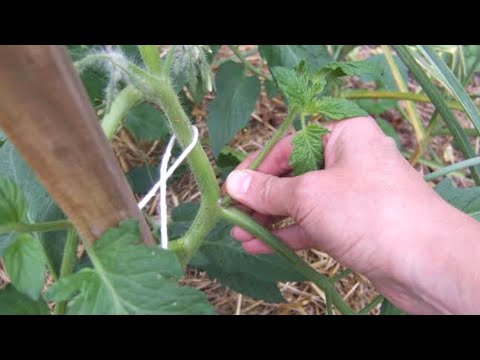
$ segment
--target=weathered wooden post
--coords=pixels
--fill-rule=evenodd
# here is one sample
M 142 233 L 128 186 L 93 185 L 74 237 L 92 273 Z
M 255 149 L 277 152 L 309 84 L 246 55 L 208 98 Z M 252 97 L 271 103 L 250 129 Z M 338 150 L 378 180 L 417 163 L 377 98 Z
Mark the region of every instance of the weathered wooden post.
M 128 184 L 104 135 L 84 89 L 66 49 L 62 46 L 22 45 L 18 46 L 2 45 L 0 49 L 0 127 L 35 172 L 43 185 L 72 222 L 81 236 L 91 242 L 98 238 L 106 229 L 117 225 L 122 219 L 135 218 L 139 220 L 143 243 L 153 245 L 154 241 L 143 216 L 138 208 Z

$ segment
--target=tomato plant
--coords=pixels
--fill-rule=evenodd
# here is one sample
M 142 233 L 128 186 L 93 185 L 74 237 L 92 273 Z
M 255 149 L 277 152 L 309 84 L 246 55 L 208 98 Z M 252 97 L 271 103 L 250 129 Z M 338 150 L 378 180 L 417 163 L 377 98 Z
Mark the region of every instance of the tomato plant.
M 387 135 L 394 137 L 400 147 L 399 135 L 389 122 L 377 116 L 394 107 L 403 113 L 413 129 L 417 146 L 414 154 L 408 154 L 412 163 L 429 161 L 422 157 L 431 137 L 443 131 L 453 135 L 456 147 L 470 160 L 444 169 L 440 175 L 452 174 L 470 166 L 472 179 L 479 185 L 478 161 L 467 135 L 450 109 L 464 110 L 478 131 L 480 123 L 477 107 L 463 89 L 478 67 L 480 55 L 470 46 L 462 53 L 462 62 L 454 61 L 459 52 L 443 48 L 395 46 L 397 57 L 385 45 L 382 52 L 363 60 L 354 60 L 354 46 L 294 45 L 258 45 L 258 51 L 266 67 L 252 65 L 238 46 L 229 46 L 233 56 L 213 65 L 219 46 L 174 45 L 160 48 L 152 45 L 132 46 L 71 46 L 67 47 L 107 139 L 111 141 L 120 128 L 125 128 L 138 141 L 166 141 L 173 133 L 180 147 L 173 152 L 176 156 L 193 141 L 191 106 L 200 102 L 206 94 L 215 93 L 215 98 L 208 105 L 208 145 L 197 142 L 187 157 L 188 164 L 178 171 L 191 171 L 201 196 L 200 203 L 184 203 L 171 210 L 168 251 L 155 246 L 139 245 L 140 229 L 136 219 L 124 220 L 102 234 L 92 244 L 80 236 L 6 135 L 0 133 L 0 255 L 11 283 L 0 290 L 0 314 L 49 314 L 47 302 L 54 305 L 54 314 L 213 314 L 214 310 L 201 291 L 177 284 L 187 266 L 206 271 L 210 277 L 240 293 L 269 302 L 285 301 L 276 284 L 286 281 L 311 281 L 325 293 L 326 313 L 367 314 L 382 302 L 382 314 L 402 313 L 380 295 L 358 313 L 351 309 L 337 291 L 335 285 L 348 271 L 331 278 L 318 272 L 265 228 L 235 206 L 228 196 L 222 196 L 219 183 L 245 156 L 227 146 L 234 135 L 246 126 L 262 90 L 270 97 L 281 94 L 287 107 L 287 115 L 249 167 L 255 170 L 269 152 L 292 125 L 296 128 L 290 162 L 296 175 L 320 169 L 324 162 L 321 136 L 329 131 L 321 125 L 324 120 L 334 121 L 356 116 L 373 115 Z M 459 189 L 445 179 L 436 188 L 438 193 L 459 209 L 477 218 L 480 204 L 476 199 L 480 188 Z M 240 225 L 275 250 L 273 255 L 248 255 L 230 235 L 231 225 Z M 149 164 L 128 172 L 127 177 L 134 193 L 145 194 L 158 178 L 158 166 Z M 433 103 L 437 110 L 426 129 L 411 102 L 405 108 L 396 106 L 398 100 Z M 352 78 L 375 84 L 376 90 L 344 90 L 345 79 Z M 420 84 L 425 93 L 408 93 L 408 69 Z M 154 238 L 158 241 L 158 227 L 152 217 L 145 213 Z M 447 101 L 432 79 L 439 81 L 451 99 Z M 47 271 L 53 281 L 44 292 Z M 213 165 L 205 150 L 211 148 L 215 160 Z M 441 116 L 446 126 L 437 123 Z

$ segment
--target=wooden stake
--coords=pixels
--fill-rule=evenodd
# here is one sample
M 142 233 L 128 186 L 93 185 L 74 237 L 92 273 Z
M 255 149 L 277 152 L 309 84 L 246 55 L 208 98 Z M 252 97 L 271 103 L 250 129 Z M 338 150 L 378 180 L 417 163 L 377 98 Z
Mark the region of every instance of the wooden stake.
M 91 243 L 107 229 L 118 225 L 121 220 L 132 218 L 139 219 L 142 239 L 145 244 L 151 245 L 155 243 L 145 220 L 135 201 L 131 190 L 104 135 L 81 82 L 68 53 L 63 46 L 2 45 L 0 49 L 0 126 L 56 202 L 73 223 L 80 235 Z

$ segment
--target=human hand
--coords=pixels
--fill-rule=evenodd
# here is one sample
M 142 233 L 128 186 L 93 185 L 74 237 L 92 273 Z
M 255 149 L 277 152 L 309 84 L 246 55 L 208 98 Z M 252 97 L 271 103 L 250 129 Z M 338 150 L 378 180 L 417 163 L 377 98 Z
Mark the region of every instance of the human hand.
M 475 299 L 480 299 L 480 294 L 475 293 L 467 286 L 475 280 L 466 264 L 463 269 L 453 268 L 459 262 L 474 265 L 480 252 L 478 241 L 472 241 L 480 236 L 480 224 L 443 201 L 399 153 L 393 140 L 385 136 L 374 120 L 364 117 L 327 124 L 331 132 L 323 137 L 325 153 L 325 170 L 314 171 L 297 177 L 291 177 L 289 158 L 291 151 L 291 136 L 281 139 L 256 171 L 245 170 L 256 155 L 251 155 L 227 178 L 226 189 L 233 198 L 252 211 L 252 216 L 268 227 L 282 218 L 291 217 L 296 224 L 274 231 L 276 235 L 294 250 L 313 248 L 326 252 L 343 264 L 371 279 L 378 290 L 395 304 L 410 313 L 467 312 L 480 310 Z M 271 250 L 240 227 L 232 229 L 232 236 L 241 242 L 246 251 L 252 253 L 265 253 Z M 455 295 L 452 287 L 471 293 L 468 301 L 459 301 L 465 293 Z M 452 246 L 452 237 L 459 237 L 461 241 L 455 240 L 455 247 Z

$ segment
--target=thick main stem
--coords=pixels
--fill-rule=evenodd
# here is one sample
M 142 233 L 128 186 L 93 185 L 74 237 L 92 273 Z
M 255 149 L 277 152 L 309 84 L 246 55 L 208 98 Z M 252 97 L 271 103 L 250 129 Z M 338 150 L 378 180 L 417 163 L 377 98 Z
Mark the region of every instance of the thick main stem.
M 187 157 L 188 163 L 197 183 L 202 197 L 200 207 L 196 217 L 187 233 L 178 241 L 184 250 L 180 256 L 183 264 L 186 265 L 200 245 L 202 241 L 218 220 L 219 214 L 218 201 L 220 197 L 220 191 L 214 171 L 202 146 L 198 142 Z M 130 69 L 133 75 L 131 79 L 133 83 L 148 99 L 161 107 L 165 113 L 170 123 L 172 129 L 182 149 L 184 149 L 193 141 L 193 135 L 190 122 L 182 107 L 174 90 L 167 79 L 156 77 L 141 69 L 131 63 Z
M 277 253 L 288 261 L 296 271 L 304 276 L 308 280 L 313 282 L 325 292 L 326 296 L 330 297 L 332 302 L 337 308 L 341 312 L 345 314 L 355 314 L 353 310 L 348 307 L 343 301 L 339 294 L 335 291 L 333 282 L 328 278 L 318 272 L 307 264 L 286 245 L 279 239 L 274 236 L 270 231 L 254 221 L 250 216 L 235 208 L 221 208 L 221 216 L 228 221 L 243 228 L 270 247 Z

